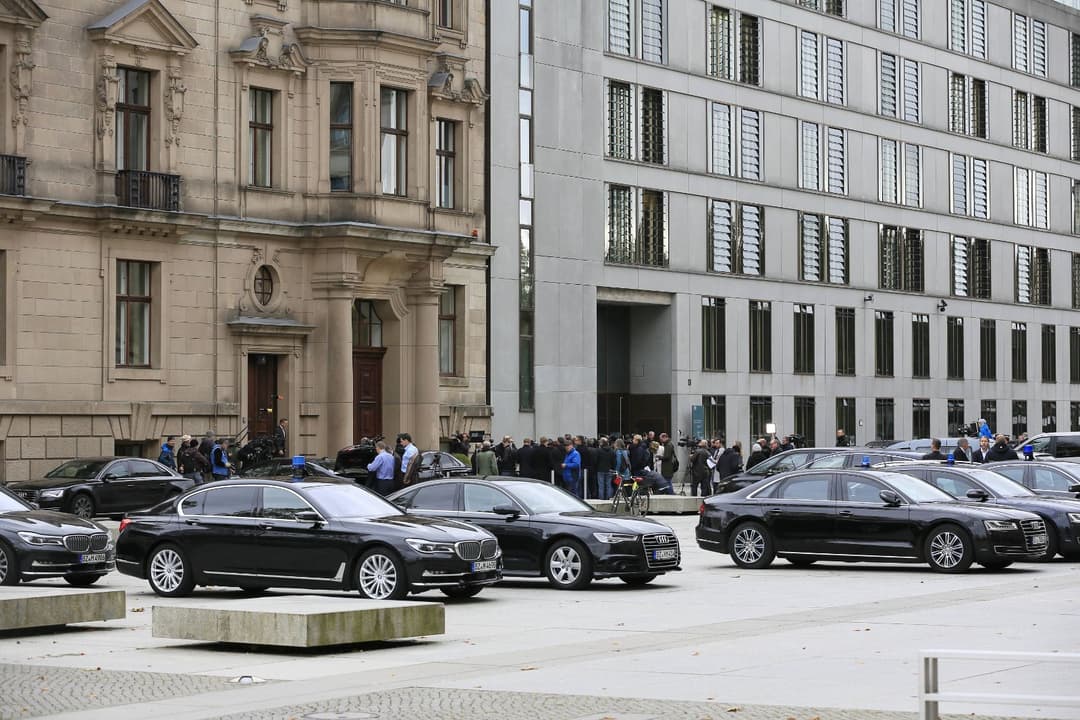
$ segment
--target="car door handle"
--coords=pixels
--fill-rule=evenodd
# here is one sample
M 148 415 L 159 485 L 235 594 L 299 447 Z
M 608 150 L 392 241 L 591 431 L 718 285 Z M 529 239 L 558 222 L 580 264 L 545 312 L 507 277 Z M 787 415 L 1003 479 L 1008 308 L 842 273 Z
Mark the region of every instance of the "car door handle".
M 849 510 L 842 510 L 837 513 L 841 517 L 849 518 L 854 516 L 853 512 Z
M 783 511 L 775 508 L 773 509 L 768 510 L 766 514 L 770 516 L 779 516 L 783 514 Z

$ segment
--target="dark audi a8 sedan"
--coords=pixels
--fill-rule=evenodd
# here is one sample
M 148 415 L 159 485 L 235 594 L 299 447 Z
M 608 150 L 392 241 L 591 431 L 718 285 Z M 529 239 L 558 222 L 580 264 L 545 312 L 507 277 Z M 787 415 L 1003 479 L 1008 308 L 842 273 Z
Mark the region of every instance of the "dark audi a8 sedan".
M 734 493 L 705 499 L 696 533 L 700 548 L 729 554 L 737 566 L 754 569 L 767 567 L 777 555 L 801 567 L 820 561 L 912 563 L 925 562 L 938 572 L 963 572 L 975 561 L 988 568 L 1003 568 L 1017 560 L 1035 560 L 1046 553 L 1047 533 L 1043 520 L 1036 514 L 1014 509 L 960 503 L 945 492 L 916 478 L 894 472 L 867 470 L 821 471 L 796 471 Z
M 410 516 L 371 491 L 352 484 L 239 479 L 203 485 L 147 511 L 133 514 L 122 522 L 117 543 L 117 567 L 122 573 L 146 579 L 156 594 L 169 597 L 188 596 L 196 585 L 236 586 L 251 591 L 288 587 L 357 590 L 364 598 L 401 600 L 409 593 L 438 588 L 450 597 L 471 597 L 500 579 L 502 562 L 498 542 L 489 532 L 461 522 Z

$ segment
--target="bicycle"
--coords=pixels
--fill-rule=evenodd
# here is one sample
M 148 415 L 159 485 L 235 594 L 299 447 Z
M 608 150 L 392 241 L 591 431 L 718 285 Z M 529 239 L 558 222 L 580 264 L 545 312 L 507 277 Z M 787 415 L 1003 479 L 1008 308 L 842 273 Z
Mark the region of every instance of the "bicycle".
M 612 499 L 611 512 L 617 515 L 621 504 L 628 514 L 644 516 L 648 514 L 652 492 L 651 485 L 645 483 L 645 479 L 641 477 L 632 477 L 629 482 L 625 482 L 621 476 L 616 475 L 613 480 L 615 487 L 615 494 Z

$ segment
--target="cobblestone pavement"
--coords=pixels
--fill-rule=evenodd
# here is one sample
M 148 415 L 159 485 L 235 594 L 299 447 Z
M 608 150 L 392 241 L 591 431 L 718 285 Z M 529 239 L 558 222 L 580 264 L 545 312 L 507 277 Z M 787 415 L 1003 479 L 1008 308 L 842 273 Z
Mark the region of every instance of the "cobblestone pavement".
M 852 709 L 813 709 L 778 706 L 744 705 L 721 702 L 708 703 L 566 695 L 421 688 L 405 688 L 398 690 L 373 693 L 314 704 L 279 708 L 275 710 L 227 715 L 222 720 L 418 720 L 915 720 L 917 713 L 875 711 Z M 943 715 L 942 718 L 972 718 L 972 715 Z M 980 715 L 978 720 L 1006 720 L 1002 718 Z
M 29 665 L 0 664 L 0 720 L 16 720 L 87 709 L 107 707 L 187 696 L 238 687 L 226 678 L 178 674 L 92 670 Z

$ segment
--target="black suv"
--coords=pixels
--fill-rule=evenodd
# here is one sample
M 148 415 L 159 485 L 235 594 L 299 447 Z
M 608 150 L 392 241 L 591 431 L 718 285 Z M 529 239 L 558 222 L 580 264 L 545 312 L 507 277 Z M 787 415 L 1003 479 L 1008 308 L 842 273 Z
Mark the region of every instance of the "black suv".
M 1070 432 L 1055 432 L 1053 433 L 1040 433 L 1013 447 L 1021 458 L 1024 454 L 1024 448 L 1030 446 L 1036 456 L 1046 456 L 1058 458 L 1080 457 L 1080 433 Z

